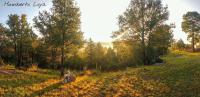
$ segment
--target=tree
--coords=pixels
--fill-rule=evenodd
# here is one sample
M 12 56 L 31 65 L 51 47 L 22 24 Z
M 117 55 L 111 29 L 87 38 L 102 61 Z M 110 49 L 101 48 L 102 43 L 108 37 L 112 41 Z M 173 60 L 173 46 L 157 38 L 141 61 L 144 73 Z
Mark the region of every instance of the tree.
M 71 45 L 71 46 L 67 48 L 70 53 L 69 52 L 66 56 L 66 61 L 65 61 L 68 65 L 68 69 L 69 69 L 72 70 L 70 69 L 81 70 L 86 70 L 87 69 L 86 64 L 86 53 L 83 47 L 80 48 L 78 45 Z
M 9 31 L 10 30 L 8 33 L 8 34 L 10 37 L 13 44 L 15 59 L 15 60 L 19 60 L 19 55 L 17 49 L 18 45 L 17 42 L 19 38 L 20 30 L 19 32 L 20 28 L 19 16 L 15 14 L 13 16 L 12 14 L 8 16 L 9 20 L 8 19 L 7 23 L 9 27 Z M 15 66 L 18 67 L 20 67 L 16 64 L 18 64 L 18 61 L 16 61 Z
M 87 43 L 87 45 L 85 49 L 86 55 L 86 64 L 87 64 L 86 68 L 90 67 L 94 68 L 92 67 L 95 66 L 95 57 L 94 59 L 95 55 L 95 44 L 92 40 L 91 37 Z
M 7 42 L 9 42 L 9 38 L 6 34 L 7 30 L 1 23 L 0 25 L 0 65 L 4 64 L 2 57 L 3 52 L 7 45 Z M 5 52 L 4 51 L 4 53 L 5 53 Z
M 10 14 L 12 15 L 9 15 L 9 20 L 7 22 L 10 31 L 7 33 L 13 43 L 14 50 L 16 58 L 16 62 L 15 66 L 18 68 L 22 66 L 24 64 L 26 64 L 29 59 L 30 52 L 29 50 L 33 47 L 31 46 L 32 42 L 33 38 L 34 38 L 38 37 L 32 32 L 32 28 L 29 25 L 27 21 L 26 15 L 24 14 L 23 14 L 20 16 L 19 16 L 15 14 L 14 15 Z
M 186 48 L 186 45 L 182 39 L 181 39 L 177 41 L 176 45 L 177 49 L 181 50 L 182 49 Z
M 95 59 L 96 70 L 101 70 L 102 68 L 103 63 L 104 65 L 104 60 L 103 62 L 105 54 L 105 50 L 101 43 L 97 43 L 95 47 L 95 56 L 93 56 Z
M 38 30 L 41 33 L 42 37 L 41 41 L 43 41 L 40 44 L 42 48 L 40 48 L 40 52 L 42 52 L 37 54 L 39 54 L 43 53 L 41 57 L 42 58 L 42 62 L 41 60 L 37 60 L 41 62 L 39 62 L 39 66 L 44 67 L 50 67 L 45 65 L 46 64 L 48 64 L 54 67 L 54 68 L 58 67 L 54 65 L 59 64 L 55 61 L 57 60 L 58 50 L 59 47 L 56 46 L 58 46 L 57 42 L 58 44 L 58 38 L 59 38 L 56 32 L 55 23 L 52 22 L 54 22 L 52 18 L 53 16 L 49 12 L 45 11 L 41 12 L 39 12 L 39 15 L 33 19 L 34 23 L 35 23 L 34 25 Z M 49 57 L 50 55 L 50 59 Z
M 32 59 L 32 45 L 33 41 L 37 38 L 37 35 L 33 33 L 32 29 L 29 25 L 27 21 L 27 16 L 24 14 L 22 14 L 21 17 L 20 21 L 19 19 L 20 23 L 20 31 L 19 44 L 18 42 L 19 46 L 19 57 L 20 59 L 18 64 L 20 65 L 18 66 L 24 66 L 22 65 L 28 66 L 28 64 L 32 64 L 33 60 Z
M 192 40 L 191 41 L 192 47 L 192 51 L 195 52 L 195 46 L 196 44 L 199 40 L 200 22 L 200 14 L 198 12 L 192 11 L 194 12 L 187 12 L 187 13 L 183 15 L 182 30 L 188 34 L 188 39 Z
M 159 25 L 162 25 L 168 18 L 168 12 L 167 7 L 163 7 L 161 0 L 131 0 L 130 4 L 128 8 L 124 13 L 124 14 L 119 16 L 119 31 L 113 33 L 113 37 L 119 37 L 123 40 L 127 40 L 136 42 L 141 44 L 142 53 L 141 53 L 143 56 L 142 61 L 143 59 L 143 64 L 148 64 L 146 59 L 148 56 L 146 53 L 146 46 L 148 46 L 150 45 L 151 37 L 150 37 L 151 35 Z
M 64 65 L 65 55 L 64 57 L 65 50 L 65 46 L 73 45 L 75 44 L 79 45 L 83 40 L 82 39 L 82 32 L 80 30 L 80 13 L 79 9 L 75 4 L 74 0 L 53 0 L 53 12 L 52 10 L 53 15 L 53 19 L 55 24 L 55 28 L 57 28 L 57 31 L 56 31 L 60 37 L 58 44 L 61 49 L 61 76 L 65 75 L 64 74 Z
M 160 58 L 161 55 L 163 55 L 167 54 L 168 50 L 168 49 L 171 45 L 172 40 L 173 36 L 172 32 L 173 25 L 169 25 L 166 24 L 158 26 L 150 36 L 151 40 L 149 40 L 149 44 L 146 49 L 147 49 L 147 63 L 149 64 L 153 64 L 157 62 L 161 62 L 162 60 Z
M 118 69 L 120 68 L 115 68 L 119 66 L 118 61 L 118 59 L 115 51 L 113 50 L 115 49 L 109 48 L 106 50 L 106 53 L 104 59 L 105 60 L 104 64 L 103 69 L 110 70 L 110 69 L 115 70 L 113 69 Z
M 168 49 L 171 45 L 173 39 L 172 28 L 174 28 L 174 25 L 170 25 L 164 24 L 166 25 L 161 25 L 155 29 L 155 32 L 151 34 L 153 35 L 149 36 L 151 37 L 151 46 L 152 46 L 156 48 L 156 53 L 157 51 L 158 56 L 163 55 L 165 55 L 167 53 Z
M 132 66 L 130 67 L 136 66 L 142 64 L 142 57 L 141 53 L 142 51 L 141 47 L 139 43 L 136 43 L 128 41 L 115 41 L 114 43 L 113 41 L 113 46 L 115 53 L 116 51 L 117 60 L 119 67 L 123 67 Z
M 74 0 L 53 0 L 53 5 L 52 9 L 50 13 L 45 12 L 44 14 L 38 17 L 41 22 L 42 20 L 42 23 L 41 23 L 37 21 L 39 20 L 35 19 L 36 24 L 37 24 L 41 31 L 45 31 L 43 33 L 47 32 L 51 32 L 52 34 L 44 34 L 48 36 L 49 35 L 50 39 L 54 39 L 50 42 L 54 42 L 51 44 L 53 44 L 59 48 L 60 48 L 61 54 L 60 53 L 61 59 L 60 63 L 61 65 L 61 76 L 65 75 L 64 74 L 65 66 L 64 67 L 65 61 L 65 59 L 66 55 L 64 55 L 71 52 L 67 52 L 66 49 L 68 46 L 75 45 L 81 45 L 83 41 L 83 34 L 80 30 L 80 13 L 79 9 L 76 5 Z M 47 19 L 47 24 L 45 24 L 45 23 Z M 44 25 L 46 27 L 41 27 Z M 47 31 L 46 29 L 51 29 Z

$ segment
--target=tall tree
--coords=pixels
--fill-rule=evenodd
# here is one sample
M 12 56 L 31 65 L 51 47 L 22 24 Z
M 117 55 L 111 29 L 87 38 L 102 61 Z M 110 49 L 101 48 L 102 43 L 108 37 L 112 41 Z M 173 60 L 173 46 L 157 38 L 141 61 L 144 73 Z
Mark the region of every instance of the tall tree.
M 115 49 L 109 48 L 108 47 L 106 54 L 105 53 L 105 57 L 104 61 L 105 59 L 105 64 L 103 64 L 107 66 L 105 67 L 111 67 L 111 69 L 113 65 L 114 66 L 118 65 L 117 62 L 117 56 L 115 51 L 113 50 Z M 105 68 L 108 69 L 110 68 Z
M 37 37 L 33 32 L 31 27 L 30 27 L 28 22 L 27 21 L 27 16 L 24 14 L 23 14 L 20 16 L 19 16 L 15 14 L 14 15 L 10 14 L 12 15 L 9 15 L 9 19 L 7 23 L 9 27 L 9 30 L 8 35 L 10 36 L 14 46 L 14 49 L 16 58 L 16 62 L 15 66 L 18 68 L 22 66 L 23 64 L 29 65 L 25 63 L 29 62 L 28 61 L 30 56 L 29 57 L 30 53 L 30 49 L 32 48 L 32 42 L 33 38 Z
M 44 11 L 43 12 L 39 12 L 39 15 L 33 19 L 33 20 L 35 24 L 34 26 L 37 28 L 40 33 L 41 33 L 43 42 L 40 44 L 43 45 L 43 49 L 39 49 L 44 51 L 42 51 L 43 53 L 43 61 L 41 61 L 40 60 L 39 65 L 44 65 L 44 63 L 51 65 L 54 67 L 57 67 L 55 66 L 57 62 L 55 62 L 57 56 L 56 56 L 58 52 L 57 41 L 58 43 L 57 39 L 58 40 L 57 38 L 59 37 L 55 36 L 56 35 L 56 31 L 54 30 L 56 30 L 55 25 L 53 22 L 54 22 L 52 18 L 52 14 L 48 13 L 50 12 Z M 50 60 L 49 57 L 49 56 L 51 56 Z M 41 66 L 44 67 L 46 66 Z
M 103 63 L 104 65 L 104 61 L 101 60 L 104 60 L 105 52 L 105 50 L 101 43 L 97 43 L 95 49 L 95 56 L 92 57 L 95 57 L 95 62 L 96 68 L 97 70 L 101 70 L 102 68 Z
M 6 34 L 7 29 L 1 24 L 0 25 L 0 65 L 4 64 L 3 63 L 2 56 L 3 50 L 7 45 L 8 40 L 9 42 L 9 38 Z
M 87 47 L 86 45 L 85 51 L 87 56 L 86 58 L 86 62 L 87 66 L 91 67 L 95 65 L 95 57 L 94 59 L 95 55 L 95 44 L 92 40 L 91 37 L 87 43 Z M 86 66 L 86 68 L 87 68 L 87 67 Z
M 53 0 L 53 18 L 55 22 L 57 30 L 58 36 L 60 36 L 59 42 L 58 43 L 61 48 L 61 76 L 65 75 L 64 74 L 64 69 L 65 51 L 65 47 L 68 46 L 77 44 L 77 45 L 82 42 L 82 32 L 80 30 L 80 13 L 79 9 L 76 5 L 74 0 Z
M 183 15 L 182 30 L 188 34 L 188 39 L 190 39 L 192 46 L 192 51 L 195 52 L 195 46 L 198 41 L 199 41 L 200 25 L 200 14 L 198 12 L 194 11 L 192 12 L 187 12 L 187 13 Z
M 19 16 L 15 14 L 12 14 L 8 16 L 9 20 L 7 22 L 8 25 L 10 30 L 8 34 L 10 37 L 13 44 L 13 45 L 15 56 L 16 57 L 15 60 L 19 60 L 19 58 L 17 50 L 17 44 L 18 46 L 17 42 L 19 37 L 20 31 L 20 27 Z M 18 67 L 20 67 L 16 64 L 18 64 L 18 61 L 16 61 L 15 66 Z
M 155 49 L 156 47 L 156 51 L 159 57 L 160 54 L 161 55 L 163 55 L 167 53 L 168 49 L 171 45 L 173 37 L 172 30 L 173 27 L 174 29 L 174 25 L 168 25 L 164 24 L 166 25 L 162 25 L 156 28 L 154 33 L 152 33 L 151 37 L 150 35 L 151 39 L 150 45 L 153 46 L 154 46 Z
M 41 22 L 41 20 L 44 22 L 42 23 L 37 22 L 37 19 L 35 19 L 36 24 L 38 24 L 40 28 L 41 31 L 47 31 L 44 29 L 50 29 L 50 30 L 52 34 L 49 34 L 51 40 L 52 38 L 53 40 L 53 44 L 60 48 L 61 52 L 60 57 L 61 55 L 61 62 L 60 60 L 61 68 L 61 76 L 65 75 L 64 74 L 65 66 L 64 66 L 66 57 L 65 59 L 67 53 L 71 53 L 66 51 L 66 48 L 71 45 L 78 45 L 82 44 L 83 40 L 82 33 L 80 30 L 80 13 L 79 9 L 76 5 L 74 0 L 53 0 L 53 6 L 51 11 L 50 14 L 46 12 L 41 18 L 45 18 L 43 19 L 40 19 Z M 46 26 L 45 22 L 47 19 L 48 27 L 41 27 L 45 24 L 45 26 Z M 41 16 L 37 17 L 40 18 L 40 17 Z
M 126 11 L 125 10 L 124 14 L 119 16 L 119 31 L 113 33 L 113 37 L 119 37 L 124 40 L 126 40 L 135 41 L 140 43 L 142 48 L 143 62 L 143 64 L 148 64 L 146 58 L 149 55 L 146 55 L 146 46 L 149 45 L 150 39 L 151 41 L 150 35 L 153 33 L 157 26 L 158 26 L 164 23 L 168 18 L 168 12 L 167 7 L 163 7 L 161 0 L 131 0 L 130 4 Z
M 32 42 L 35 37 L 37 37 L 33 32 L 31 27 L 29 25 L 27 21 L 27 16 L 24 14 L 22 14 L 21 17 L 20 21 L 19 19 L 20 23 L 20 31 L 19 46 L 19 57 L 20 59 L 18 65 L 19 63 L 19 66 L 23 65 L 27 65 L 31 63 L 31 59 L 29 58 L 31 58 L 30 54 L 31 56 Z

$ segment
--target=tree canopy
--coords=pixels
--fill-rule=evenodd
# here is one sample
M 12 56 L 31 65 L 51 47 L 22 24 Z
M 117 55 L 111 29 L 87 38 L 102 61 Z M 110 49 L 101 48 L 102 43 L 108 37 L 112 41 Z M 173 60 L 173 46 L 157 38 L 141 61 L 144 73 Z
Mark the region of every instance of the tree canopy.
M 142 50 L 142 52 L 141 54 L 143 55 L 142 60 L 143 60 L 143 64 L 149 64 L 153 63 L 149 61 L 153 60 L 155 59 L 148 59 L 148 56 L 149 58 L 151 54 L 147 54 L 149 49 L 153 47 L 150 42 L 154 38 L 156 38 L 156 36 L 152 37 L 154 36 L 152 34 L 156 33 L 157 28 L 159 27 L 164 29 L 164 30 L 168 30 L 167 33 L 169 33 L 169 29 L 165 29 L 162 26 L 166 25 L 165 22 L 168 18 L 169 13 L 167 9 L 167 7 L 164 7 L 161 2 L 161 0 L 131 0 L 131 2 L 129 6 L 125 12 L 124 13 L 124 14 L 119 16 L 119 31 L 117 31 L 113 33 L 113 37 L 117 38 L 121 40 L 126 40 L 135 42 L 139 44 Z M 169 41 L 171 39 L 169 39 L 165 41 Z
M 199 43 L 200 29 L 200 14 L 198 12 L 194 11 L 195 12 L 187 12 L 187 13 L 183 15 L 182 30 L 188 34 L 188 38 L 191 42 L 192 46 L 192 51 L 195 52 L 195 46 L 198 41 Z

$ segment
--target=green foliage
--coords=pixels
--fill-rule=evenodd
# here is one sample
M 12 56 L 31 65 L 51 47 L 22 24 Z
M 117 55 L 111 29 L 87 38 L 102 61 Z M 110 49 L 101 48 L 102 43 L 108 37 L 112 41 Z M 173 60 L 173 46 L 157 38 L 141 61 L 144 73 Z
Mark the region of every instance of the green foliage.
M 111 65 L 117 65 L 115 64 L 114 64 L 114 60 L 112 60 L 115 55 L 111 55 L 111 54 L 115 54 L 114 50 L 112 53 L 111 49 L 112 50 L 111 48 L 109 49 L 103 47 L 101 43 L 94 43 L 91 39 L 87 42 L 84 52 L 85 52 L 86 68 L 100 70 L 104 70 L 109 69 L 107 68 Z
M 67 50 L 70 52 L 67 56 L 66 63 L 68 64 L 67 68 L 71 70 L 77 70 L 82 71 L 84 69 L 86 62 L 85 63 L 85 58 L 86 56 L 84 51 L 83 53 L 83 50 L 79 47 L 75 45 L 73 46 L 72 46 Z
M 8 39 L 6 38 L 5 37 L 7 36 L 5 32 L 6 32 L 6 28 L 1 24 L 0 25 L 0 65 L 4 65 L 3 58 L 2 60 L 2 56 L 4 49 L 5 49 L 8 42 L 7 43 Z
M 6 48 L 12 50 L 11 55 L 13 58 L 15 62 L 15 66 L 19 68 L 19 67 L 27 65 L 25 66 L 27 66 L 33 63 L 34 62 L 33 55 L 33 48 L 32 44 L 37 38 L 37 37 L 33 32 L 31 26 L 30 28 L 28 21 L 27 23 L 27 18 L 25 14 L 23 14 L 20 16 L 19 16 L 15 14 L 12 14 L 8 16 L 9 18 L 7 22 L 9 28 L 8 29 L 6 32 L 6 37 L 3 37 L 10 43 L 6 44 Z M 13 59 L 11 58 L 10 58 L 8 59 Z M 11 60 L 10 62 L 12 62 Z
M 158 50 L 154 47 L 150 46 L 147 47 L 146 48 L 146 54 L 149 56 L 146 56 L 146 58 L 148 65 L 150 65 L 156 63 L 158 58 L 159 58 L 159 53 L 158 55 L 159 52 L 155 50 Z
M 118 58 L 115 51 L 113 50 L 115 49 L 109 48 L 108 48 L 106 52 L 105 57 L 103 60 L 104 60 L 104 65 L 102 67 L 103 70 L 108 70 L 106 71 L 112 70 L 119 69 L 120 65 L 119 67 L 118 60 Z
M 101 70 L 102 69 L 102 65 L 105 65 L 105 64 L 103 60 L 105 59 L 105 48 L 101 45 L 101 43 L 97 43 L 95 48 L 95 56 L 92 57 L 95 57 L 95 64 L 96 64 L 96 69 L 98 69 Z M 107 64 L 106 64 L 107 65 Z
M 157 56 L 163 55 L 167 54 L 168 50 L 168 49 L 171 45 L 173 37 L 172 30 L 173 26 L 172 24 L 170 25 L 162 25 L 156 28 L 155 32 L 151 34 L 150 38 L 151 36 L 151 38 L 149 42 L 150 42 L 149 45 L 155 48 L 156 53 L 157 51 Z
M 138 44 L 136 44 L 132 45 L 134 44 L 129 42 L 123 41 L 125 42 L 120 41 L 116 41 L 115 43 L 114 41 L 114 49 L 116 52 L 117 58 L 117 62 L 120 66 L 121 64 L 121 67 L 132 66 L 136 66 L 142 64 L 141 61 L 142 56 L 141 55 L 141 46 Z
M 65 64 L 69 65 L 74 64 L 81 64 L 76 62 L 78 62 L 78 60 L 74 60 L 74 58 L 70 58 L 70 57 L 74 57 L 77 55 L 73 52 L 77 52 L 79 50 L 74 48 L 76 48 L 76 47 L 80 48 L 83 43 L 83 34 L 80 30 L 80 12 L 78 7 L 75 3 L 74 0 L 54 0 L 52 1 L 53 5 L 51 12 L 43 11 L 43 13 L 39 13 L 39 16 L 34 18 L 35 25 L 43 35 L 44 43 L 41 43 L 45 45 L 46 45 L 43 50 L 48 52 L 45 53 L 46 57 L 43 58 L 44 60 L 43 62 L 49 64 L 55 68 L 57 67 L 61 68 L 61 75 L 65 74 L 64 73 L 64 68 L 70 66 L 65 66 Z M 74 62 L 65 61 L 69 59 Z M 45 62 L 45 60 L 45 59 L 49 59 L 50 60 Z M 50 55 L 52 57 L 47 57 Z M 77 50 L 77 51 L 73 51 L 76 50 Z
M 194 11 L 195 12 L 187 12 L 187 13 L 183 15 L 183 19 L 182 26 L 183 31 L 187 33 L 188 34 L 188 38 L 191 42 L 192 46 L 192 51 L 194 52 L 195 50 L 195 46 L 198 41 L 199 43 L 199 37 L 200 33 L 199 35 L 200 28 L 199 24 L 200 20 L 200 15 L 199 13 Z
M 176 44 L 175 44 L 177 49 L 182 50 L 186 48 L 186 45 L 183 40 L 179 39 L 181 40 L 178 40 Z
M 161 2 L 161 0 L 131 0 L 130 5 L 124 13 L 124 14 L 119 16 L 119 31 L 114 32 L 113 35 L 114 38 L 121 38 L 120 40 L 124 41 L 122 40 L 133 42 L 137 44 L 140 43 L 141 49 L 141 56 L 142 54 L 141 61 L 142 59 L 144 65 L 151 64 L 155 62 L 156 61 L 154 61 L 156 57 L 151 57 L 157 55 L 154 53 L 150 52 L 155 48 L 157 49 L 158 47 L 159 46 L 155 47 L 155 45 L 152 45 L 151 42 L 154 38 L 157 41 L 161 41 L 165 44 L 161 45 L 167 47 L 158 48 L 164 50 L 165 48 L 165 52 L 163 51 L 159 51 L 159 53 L 165 53 L 167 50 L 169 46 L 168 44 L 169 44 L 171 37 L 171 32 L 169 32 L 171 28 L 171 27 L 165 24 L 164 21 L 166 21 L 168 19 L 168 15 L 169 13 L 167 9 L 167 7 L 164 7 Z M 158 44 L 163 44 L 161 43 L 160 43 Z M 162 34 L 160 35 L 157 34 Z M 166 37 L 164 36 L 167 35 Z
M 92 40 L 91 38 L 87 43 L 87 45 L 84 52 L 86 53 L 86 60 L 85 58 L 86 62 L 86 68 L 90 67 L 95 68 L 93 67 L 95 64 L 95 58 L 94 60 L 95 52 L 95 44 Z

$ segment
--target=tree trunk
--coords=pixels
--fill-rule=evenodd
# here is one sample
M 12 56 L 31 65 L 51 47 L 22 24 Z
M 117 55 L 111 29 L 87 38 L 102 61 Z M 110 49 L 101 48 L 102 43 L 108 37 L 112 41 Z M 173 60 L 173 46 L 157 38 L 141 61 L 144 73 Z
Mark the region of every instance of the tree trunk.
M 56 70 L 55 63 L 55 59 L 56 61 L 55 56 L 55 51 L 53 46 L 51 49 L 51 64 L 54 70 L 55 68 Z
M 34 62 L 34 51 L 32 51 L 31 54 L 31 64 L 35 63 Z
M 20 55 L 19 53 L 20 57 L 20 60 L 19 67 L 21 67 L 23 63 L 23 58 L 22 51 L 23 53 L 22 46 L 22 35 L 21 33 L 20 40 L 20 47 L 19 51 Z
M 65 76 L 64 75 L 64 47 L 62 47 L 61 50 L 62 55 L 61 56 L 61 77 Z
M 65 76 L 64 75 L 64 31 L 62 34 L 62 41 L 61 54 L 61 77 Z
M 192 39 L 192 52 L 195 52 L 195 42 L 194 38 L 194 34 L 193 32 Z
M 149 29 L 148 41 L 148 45 L 150 48 L 151 44 L 151 39 L 152 31 L 153 30 Z
M 19 67 L 21 67 L 22 63 L 22 45 L 20 41 L 19 53 L 18 66 Z
M 142 50 L 143 60 L 143 64 L 146 65 L 146 53 L 145 48 L 144 35 L 142 33 Z
M 97 63 L 95 65 L 96 70 L 98 70 Z
M 4 65 L 3 62 L 1 55 L 1 51 L 0 54 L 0 66 L 3 65 Z
M 15 61 L 15 68 L 16 68 L 20 67 L 18 66 L 19 58 L 19 52 L 17 50 L 17 46 L 15 38 L 16 40 L 16 36 L 14 34 L 14 49 Z
M 142 50 L 143 60 L 143 64 L 146 65 L 146 56 L 145 45 L 144 32 L 144 24 L 143 22 L 143 26 L 141 34 L 142 40 Z
M 21 46 L 21 43 L 17 48 L 17 61 L 16 68 L 19 68 L 21 63 L 21 48 L 20 50 Z
M 144 3 L 142 3 L 142 12 L 141 10 L 142 18 L 142 30 L 141 35 L 142 41 L 141 45 L 142 43 L 142 50 L 143 60 L 143 64 L 146 65 L 146 57 L 145 44 L 145 37 L 144 39 L 145 35 L 145 29 L 144 16 Z

